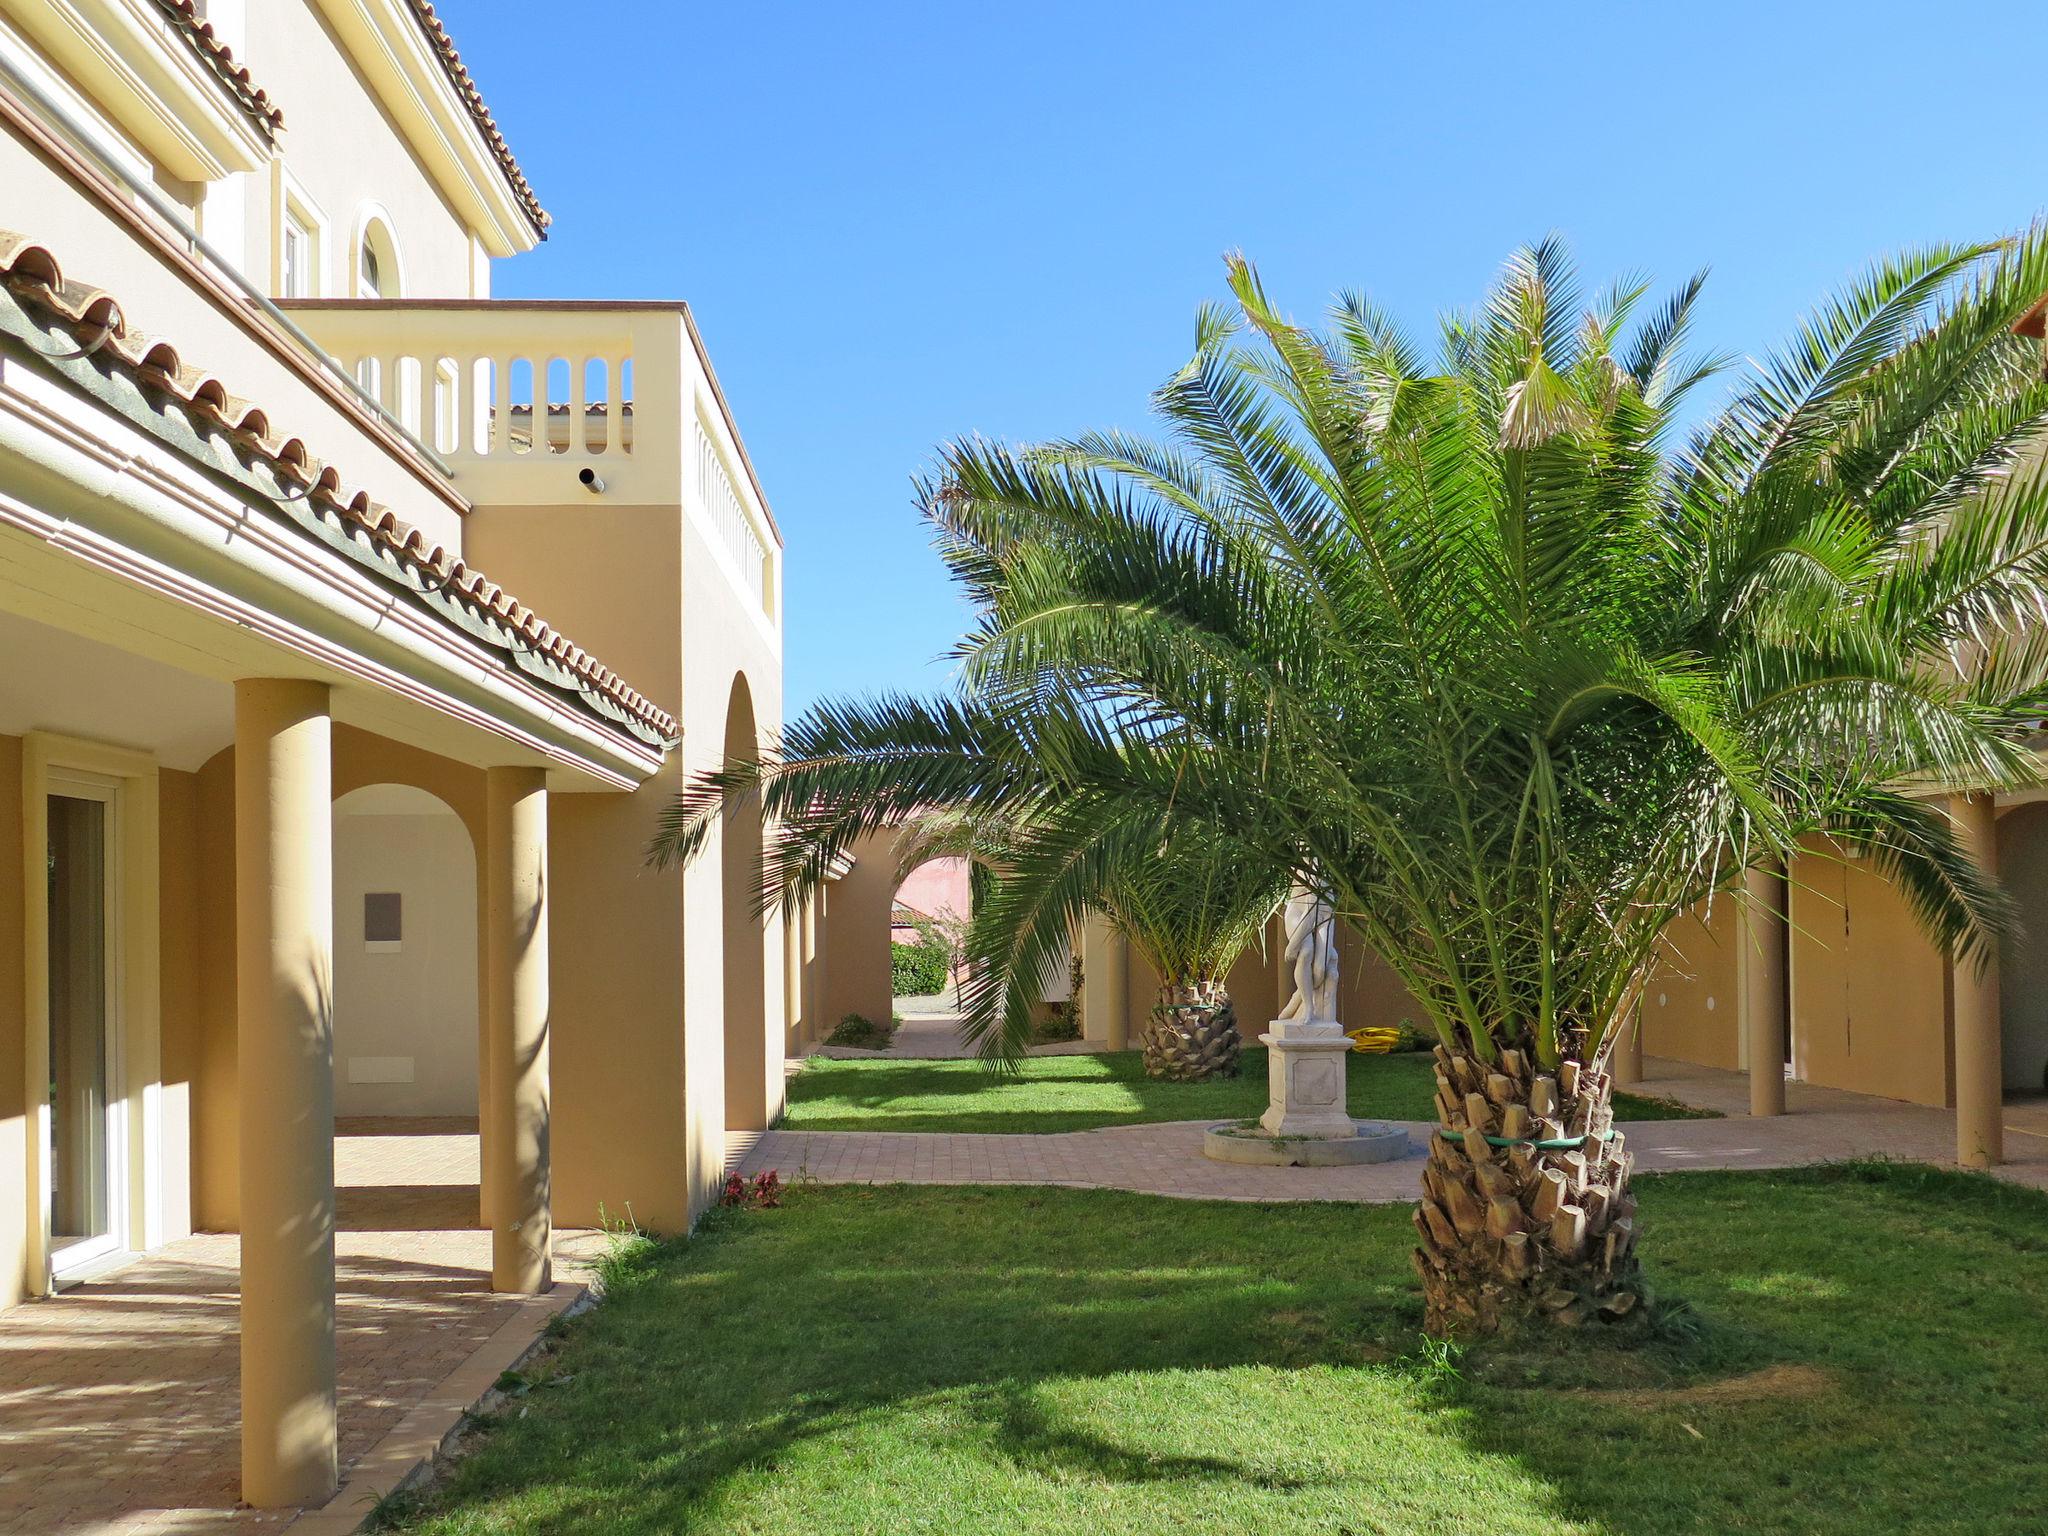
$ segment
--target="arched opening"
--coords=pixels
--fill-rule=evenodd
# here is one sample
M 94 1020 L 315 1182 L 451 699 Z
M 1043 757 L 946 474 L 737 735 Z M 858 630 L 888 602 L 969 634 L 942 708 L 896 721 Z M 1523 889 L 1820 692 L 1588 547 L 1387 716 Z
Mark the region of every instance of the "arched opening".
M 966 854 L 940 854 L 923 860 L 901 874 L 891 899 L 890 926 L 892 988 L 895 1008 L 908 1017 L 957 1014 L 960 959 L 966 924 L 973 912 L 974 862 Z
M 769 1118 L 769 1035 L 766 1005 L 768 956 L 764 921 L 755 911 L 761 880 L 763 825 L 757 806 L 727 806 L 721 830 L 721 901 L 723 928 L 723 1023 L 725 1123 L 727 1131 L 765 1129 Z M 724 745 L 726 760 L 754 761 L 759 748 L 753 701 L 744 675 L 735 676 L 728 704 Z
M 367 209 L 360 218 L 353 277 L 355 298 L 392 299 L 404 297 L 404 285 L 400 254 L 389 220 L 379 209 Z
M 411 785 L 376 782 L 338 796 L 333 806 L 333 1037 L 338 1222 L 345 1228 L 435 1230 L 479 1226 L 478 1110 L 480 1090 L 477 863 L 469 828 L 442 799 Z
M 358 213 L 352 251 L 345 262 L 350 295 L 359 299 L 398 299 L 406 292 L 402 260 L 388 214 L 378 205 L 366 204 Z M 422 415 L 433 381 L 422 377 L 419 359 L 402 357 L 389 362 L 379 357 L 364 357 L 356 365 L 357 381 L 409 430 L 417 434 L 431 429 L 433 424 Z
M 1997 863 L 1999 877 L 2017 907 L 2020 933 L 2000 945 L 2000 995 L 2004 1086 L 2008 1094 L 2039 1097 L 2048 1091 L 2048 803 L 2030 803 L 2007 810 L 1997 819 Z

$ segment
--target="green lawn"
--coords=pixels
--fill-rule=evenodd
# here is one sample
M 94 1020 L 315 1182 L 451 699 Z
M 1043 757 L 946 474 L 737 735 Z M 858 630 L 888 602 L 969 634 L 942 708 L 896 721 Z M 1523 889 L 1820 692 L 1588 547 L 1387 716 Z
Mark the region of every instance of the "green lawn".
M 1900 1167 L 1639 1179 L 1653 1279 L 1694 1309 L 1637 1351 L 1617 1351 L 1596 1328 L 1547 1346 L 1473 1348 L 1444 1373 L 1421 1351 L 1406 1207 L 1263 1206 L 1072 1190 L 806 1187 L 781 1210 L 725 1216 L 695 1239 L 638 1254 L 604 1306 L 575 1323 L 508 1412 L 401 1527 L 426 1534 L 889 1536 L 1118 1536 L 1171 1531 L 1273 1535 L 1657 1536 L 1730 1532 L 1838 1536 L 1915 1532 L 2034 1536 L 2048 1526 L 2041 1432 L 2048 1408 L 2048 1197 L 1971 1176 Z
M 1255 1118 L 1267 1102 L 1266 1050 L 1247 1048 L 1240 1077 L 1197 1084 L 1169 1083 L 1145 1077 L 1139 1052 L 1030 1057 L 1016 1077 L 996 1077 L 973 1061 L 814 1058 L 788 1086 L 787 1129 L 824 1131 L 1003 1132 L 1045 1133 L 1174 1120 Z M 1348 1058 L 1349 1108 L 1355 1119 L 1432 1119 L 1433 1075 L 1428 1053 L 1379 1056 L 1359 1053 Z M 1702 1113 L 1662 1100 L 1617 1093 L 1617 1117 L 1626 1120 L 1698 1117 Z

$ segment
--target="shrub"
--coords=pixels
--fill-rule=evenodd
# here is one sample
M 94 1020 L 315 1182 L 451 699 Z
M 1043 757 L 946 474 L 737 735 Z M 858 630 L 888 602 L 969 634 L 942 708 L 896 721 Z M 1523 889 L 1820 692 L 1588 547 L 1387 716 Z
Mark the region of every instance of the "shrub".
M 1069 957 L 1069 991 L 1067 999 L 1048 1004 L 1045 1017 L 1033 1024 L 1030 1041 L 1035 1044 L 1061 1043 L 1081 1039 L 1083 1032 L 1082 1006 L 1084 975 L 1081 955 L 1077 952 Z
M 933 943 L 926 937 L 914 943 L 892 942 L 892 975 L 894 996 L 928 996 L 943 992 L 948 982 L 951 956 L 945 947 Z
M 894 1023 L 886 1025 L 879 1024 L 858 1013 L 848 1013 L 826 1038 L 826 1045 L 868 1049 L 883 1049 L 887 1047 L 894 1033 Z
M 1078 1011 L 1069 1004 L 1057 1003 L 1051 1005 L 1045 1018 L 1035 1024 L 1032 1033 L 1033 1043 L 1057 1043 L 1073 1041 L 1082 1037 L 1082 1025 Z

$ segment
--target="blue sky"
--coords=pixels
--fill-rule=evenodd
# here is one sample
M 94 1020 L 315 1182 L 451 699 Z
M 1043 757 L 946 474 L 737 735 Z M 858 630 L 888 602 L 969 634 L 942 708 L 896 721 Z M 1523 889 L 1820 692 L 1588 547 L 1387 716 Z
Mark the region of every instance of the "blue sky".
M 1108 426 L 1144 427 L 1146 392 L 1186 357 L 1196 303 L 1222 292 L 1220 253 L 1242 247 L 1286 306 L 1310 319 L 1335 289 L 1358 286 L 1416 325 L 1475 298 L 1509 249 L 1555 228 L 1572 239 L 1589 280 L 1642 269 L 1669 283 L 1711 266 L 1702 345 L 1764 353 L 1812 302 L 1878 252 L 1929 239 L 1993 236 L 2048 207 L 2048 111 L 2038 77 L 2048 46 L 2048 6 L 1951 3 L 1481 4 L 854 4 L 607 0 L 568 25 L 560 0 L 442 0 L 441 11 L 556 225 L 542 250 L 496 267 L 500 296 L 681 297 L 691 301 L 788 542 L 786 671 L 791 712 L 824 694 L 941 686 L 962 615 L 909 501 L 909 482 L 946 438 L 971 433 L 1025 440 Z

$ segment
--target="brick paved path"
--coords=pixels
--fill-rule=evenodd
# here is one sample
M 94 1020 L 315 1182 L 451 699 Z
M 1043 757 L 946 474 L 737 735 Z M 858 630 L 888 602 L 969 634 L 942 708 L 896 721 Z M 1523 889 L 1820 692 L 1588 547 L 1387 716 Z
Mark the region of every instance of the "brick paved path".
M 734 1167 L 747 1174 L 775 1167 L 785 1180 L 803 1175 L 829 1183 L 1032 1184 L 1119 1189 L 1177 1197 L 1259 1201 L 1408 1201 L 1417 1195 L 1427 1125 L 1411 1124 L 1411 1155 L 1397 1162 L 1352 1168 L 1276 1169 L 1223 1164 L 1201 1155 L 1204 1120 L 1043 1135 L 1021 1135 L 770 1131 L 736 1139 L 729 1150 Z M 1624 1126 L 1639 1171 L 1785 1167 L 1873 1155 L 1943 1164 L 1953 1158 L 1954 1132 L 1951 1112 L 1791 1084 L 1789 1115 L 1760 1121 L 1738 1111 L 1724 1119 L 1638 1122 Z M 1739 1075 L 1652 1061 L 1653 1074 L 1639 1090 L 1728 1111 L 1747 1104 L 1747 1082 Z M 2048 1189 L 2048 1137 L 2021 1128 L 2040 1121 L 2016 1107 L 2001 1178 Z
M 233 1235 L 203 1234 L 170 1245 L 107 1276 L 0 1314 L 0 1533 L 44 1536 L 114 1536 L 278 1529 L 298 1513 L 236 1511 L 239 1476 L 238 1241 Z M 472 1124 L 430 1122 L 374 1127 L 343 1122 L 337 1142 L 337 1329 L 340 1453 L 344 1478 L 424 1400 L 460 1374 L 471 1357 L 528 1306 L 524 1298 L 491 1293 L 489 1234 L 476 1229 L 477 1142 Z M 594 1245 L 590 1234 L 558 1234 L 558 1288 L 565 1301 Z

